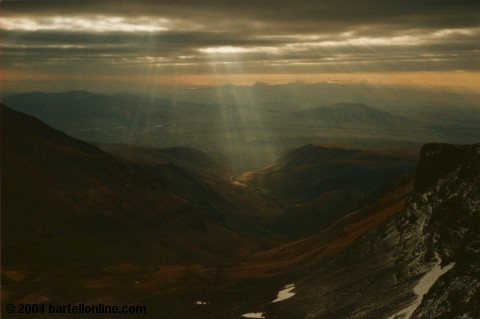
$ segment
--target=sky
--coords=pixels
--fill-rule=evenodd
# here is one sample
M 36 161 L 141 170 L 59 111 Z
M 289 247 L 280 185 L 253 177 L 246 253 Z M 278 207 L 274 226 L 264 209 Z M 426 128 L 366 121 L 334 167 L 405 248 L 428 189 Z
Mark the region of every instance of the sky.
M 0 90 L 5 91 L 60 91 L 70 89 L 87 89 L 97 91 L 145 90 L 152 87 L 182 84 L 191 85 L 220 85 L 227 84 L 250 85 L 256 82 L 264 82 L 273 84 L 300 81 L 312 83 L 324 82 L 419 86 L 480 91 L 480 1 L 476 0 L 298 0 L 294 1 L 274 0 L 168 0 L 112 1 L 108 0 L 4 1 L 0 1 Z

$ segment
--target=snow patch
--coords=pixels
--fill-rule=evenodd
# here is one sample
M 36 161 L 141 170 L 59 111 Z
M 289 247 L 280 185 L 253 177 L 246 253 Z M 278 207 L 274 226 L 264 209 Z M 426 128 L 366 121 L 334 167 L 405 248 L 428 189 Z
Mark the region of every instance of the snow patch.
M 240 182 L 233 177 L 235 176 L 231 176 L 230 179 L 231 179 L 231 183 L 234 185 L 239 186 L 246 187 L 246 184 Z
M 437 257 L 437 261 L 433 268 L 423 276 L 414 288 L 414 292 L 417 296 L 417 299 L 409 306 L 403 309 L 391 316 L 385 319 L 405 318 L 409 318 L 421 303 L 423 297 L 440 277 L 447 272 L 452 269 L 455 263 L 452 263 L 442 268 L 440 265 L 442 261 Z
M 256 313 L 251 313 L 243 314 L 242 317 L 247 318 L 265 318 L 265 317 L 263 312 L 260 312 Z
M 294 288 L 295 290 L 295 285 L 293 283 L 285 286 L 284 289 L 279 292 L 276 299 L 271 302 L 274 303 L 288 299 L 294 296 L 296 294 L 292 292 L 291 292 Z

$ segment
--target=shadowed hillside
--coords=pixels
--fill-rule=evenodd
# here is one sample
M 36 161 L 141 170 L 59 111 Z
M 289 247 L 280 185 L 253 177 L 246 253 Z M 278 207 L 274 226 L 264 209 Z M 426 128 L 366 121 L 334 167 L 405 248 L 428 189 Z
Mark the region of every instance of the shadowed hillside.
M 162 263 L 200 261 L 204 262 L 242 258 L 234 247 L 255 247 L 254 242 L 241 233 L 262 231 L 262 227 L 251 223 L 251 216 L 256 216 L 255 200 L 245 201 L 250 215 L 247 219 L 234 202 L 249 194 L 236 191 L 238 187 L 225 180 L 215 186 L 195 173 L 172 163 L 137 163 L 116 158 L 91 145 L 72 138 L 47 126 L 36 119 L 16 112 L 2 106 L 2 198 L 3 256 L 9 263 L 56 264 L 94 260 L 99 264 L 132 261 Z M 168 149 L 165 154 L 178 152 Z M 215 240 L 219 235 L 223 240 Z M 185 241 L 187 233 L 190 240 Z M 205 161 L 205 155 L 200 157 Z

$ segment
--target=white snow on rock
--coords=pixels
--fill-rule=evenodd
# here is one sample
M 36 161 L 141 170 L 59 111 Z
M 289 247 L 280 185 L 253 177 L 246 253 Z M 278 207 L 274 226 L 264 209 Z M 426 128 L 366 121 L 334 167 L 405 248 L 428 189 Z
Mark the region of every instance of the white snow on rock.
M 296 294 L 292 292 L 291 292 L 294 288 L 295 290 L 295 286 L 292 282 L 292 284 L 286 285 L 283 290 L 282 290 L 277 294 L 277 298 L 276 299 L 272 301 L 274 303 L 282 301 L 290 298 L 294 296 Z
M 251 313 L 243 314 L 242 317 L 247 318 L 265 318 L 265 317 L 263 312 L 260 312 L 256 313 Z
M 403 309 L 391 316 L 385 319 L 404 318 L 410 318 L 410 317 L 418 306 L 421 304 L 423 297 L 440 277 L 451 269 L 452 269 L 455 263 L 452 263 L 442 268 L 440 265 L 442 261 L 437 257 L 437 261 L 434 267 L 430 271 L 426 273 L 413 289 L 415 294 L 417 295 L 417 299 L 409 306 Z

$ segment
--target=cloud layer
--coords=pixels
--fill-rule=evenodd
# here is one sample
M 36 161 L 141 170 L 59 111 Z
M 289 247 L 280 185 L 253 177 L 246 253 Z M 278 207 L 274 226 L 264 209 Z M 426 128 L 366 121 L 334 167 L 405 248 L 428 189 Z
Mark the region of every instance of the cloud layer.
M 282 1 L 265 0 L 221 1 L 145 1 L 126 2 L 118 1 L 65 1 L 8 1 L 0 3 L 0 56 L 3 72 L 61 72 L 73 74 L 121 75 L 162 74 L 204 74 L 217 73 L 244 74 L 307 73 L 338 72 L 342 73 L 369 72 L 455 71 L 479 72 L 480 7 L 477 1 L 357 1 L 351 0 L 329 1 L 316 0 Z

